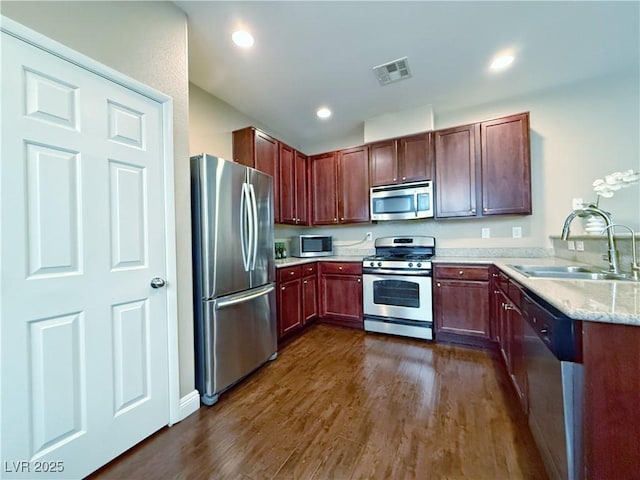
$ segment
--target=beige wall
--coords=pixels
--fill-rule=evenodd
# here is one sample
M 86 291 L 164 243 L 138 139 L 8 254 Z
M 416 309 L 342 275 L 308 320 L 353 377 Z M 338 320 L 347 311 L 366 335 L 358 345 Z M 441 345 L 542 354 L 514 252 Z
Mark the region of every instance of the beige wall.
M 177 245 L 179 346 L 180 364 L 180 391 L 183 396 L 194 389 L 194 368 L 190 218 L 188 143 L 188 94 L 187 27 L 185 14 L 170 2 L 23 2 L 1 1 L 0 12 L 10 18 L 172 97 L 174 112 L 174 148 Z

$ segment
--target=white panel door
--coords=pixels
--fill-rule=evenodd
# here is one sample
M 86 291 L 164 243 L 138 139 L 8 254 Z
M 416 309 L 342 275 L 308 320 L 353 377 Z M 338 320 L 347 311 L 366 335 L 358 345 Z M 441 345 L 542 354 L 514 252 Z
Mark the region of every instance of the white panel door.
M 151 288 L 151 278 L 166 276 L 162 139 L 162 105 L 2 32 L 2 106 L 0 186 L 1 214 L 1 267 L 2 455 L 2 476 L 6 478 L 82 478 L 169 422 L 166 288 Z

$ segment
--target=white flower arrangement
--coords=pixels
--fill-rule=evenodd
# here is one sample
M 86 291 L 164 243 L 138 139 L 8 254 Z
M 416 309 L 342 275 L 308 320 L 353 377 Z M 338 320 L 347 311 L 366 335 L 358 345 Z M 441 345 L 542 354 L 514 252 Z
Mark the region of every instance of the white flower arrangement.
M 614 172 L 602 178 L 596 179 L 592 184 L 597 195 L 596 208 L 599 205 L 600 197 L 609 198 L 613 197 L 614 192 L 640 182 L 640 173 L 635 172 L 632 170 L 628 170 L 623 172 Z

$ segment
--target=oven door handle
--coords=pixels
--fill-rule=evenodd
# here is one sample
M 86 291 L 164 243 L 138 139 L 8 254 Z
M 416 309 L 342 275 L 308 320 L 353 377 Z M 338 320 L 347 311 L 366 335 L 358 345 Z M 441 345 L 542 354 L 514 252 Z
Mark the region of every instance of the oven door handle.
M 390 269 L 377 269 L 374 271 L 370 271 L 364 270 L 363 275 L 386 275 L 409 276 L 413 276 L 428 277 L 432 277 L 432 270 L 407 271 Z

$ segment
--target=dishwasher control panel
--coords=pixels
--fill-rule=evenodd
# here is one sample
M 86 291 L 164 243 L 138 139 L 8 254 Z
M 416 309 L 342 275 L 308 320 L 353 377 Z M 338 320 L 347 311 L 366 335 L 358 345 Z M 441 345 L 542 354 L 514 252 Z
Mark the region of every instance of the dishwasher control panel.
M 529 292 L 523 296 L 521 308 L 523 317 L 549 349 L 559 360 L 564 361 L 581 363 L 582 352 L 581 345 L 581 331 L 580 322 L 570 318 L 543 300 L 534 298 Z

